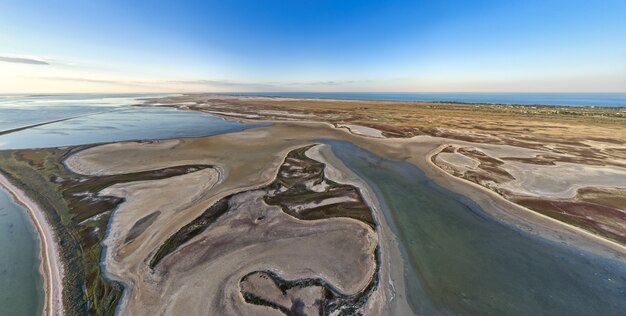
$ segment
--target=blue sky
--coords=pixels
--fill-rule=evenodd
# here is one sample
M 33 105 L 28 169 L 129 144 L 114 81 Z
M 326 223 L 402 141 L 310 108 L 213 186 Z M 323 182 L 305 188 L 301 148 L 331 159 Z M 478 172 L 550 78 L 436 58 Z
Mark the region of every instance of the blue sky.
M 267 91 L 578 91 L 626 91 L 626 1 L 536 1 L 418 1 L 312 1 L 304 0 L 282 1 L 49 1 L 0 1 L 0 92 L 20 92 Z

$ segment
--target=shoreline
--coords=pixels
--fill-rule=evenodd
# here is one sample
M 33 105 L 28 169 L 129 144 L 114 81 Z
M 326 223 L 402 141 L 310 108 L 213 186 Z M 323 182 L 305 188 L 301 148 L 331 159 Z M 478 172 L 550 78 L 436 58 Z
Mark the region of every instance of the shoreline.
M 435 148 L 425 153 L 421 163 L 408 159 L 407 161 L 423 170 L 427 167 L 436 172 L 441 179 L 450 180 L 461 186 L 465 185 L 466 189 L 448 185 L 429 175 L 431 179 L 444 187 L 468 197 L 487 209 L 477 196 L 468 191 L 467 188 L 477 189 L 495 204 L 499 204 L 506 216 L 504 217 L 496 212 L 488 212 L 496 219 L 517 228 L 520 223 L 530 224 L 536 230 L 529 233 L 543 238 L 575 247 L 623 261 L 626 261 L 626 246 L 602 236 L 593 233 L 578 227 L 534 211 L 516 203 L 508 200 L 496 192 L 477 184 L 450 174 L 432 162 L 432 157 L 439 152 L 446 146 L 459 141 L 451 138 L 437 136 L 451 142 L 442 142 Z M 211 110 L 186 108 L 183 110 L 202 112 L 228 119 L 235 119 L 244 122 L 265 122 L 273 124 L 280 123 L 294 124 L 300 123 L 305 124 L 309 123 L 326 125 L 332 129 L 337 130 L 375 146 L 381 146 L 380 142 L 391 141 L 402 143 L 421 143 L 415 139 L 421 136 L 405 137 L 373 137 L 356 133 L 348 128 L 324 121 L 317 121 L 308 119 L 292 121 L 288 120 L 259 118 L 243 118 L 223 113 L 215 113 Z M 566 241 L 560 241 L 554 236 L 561 232 L 567 232 L 573 234 L 578 239 Z M 610 249 L 614 253 L 610 253 L 604 250 L 591 249 L 586 243 L 588 242 L 594 243 Z M 359 142 L 354 144 L 362 148 L 363 143 Z M 355 126 L 368 127 L 361 125 L 355 124 Z M 169 105 L 179 109 L 175 105 Z M 138 106 L 147 106 L 143 104 Z
M 370 146 L 379 147 L 383 141 L 391 141 L 395 143 L 417 144 L 421 143 L 417 138 L 424 136 L 442 139 L 432 150 L 426 151 L 421 159 L 403 159 L 423 170 L 428 169 L 437 175 L 430 174 L 427 176 L 444 187 L 467 197 L 478 203 L 487 210 L 491 207 L 496 207 L 500 210 L 489 212 L 496 219 L 514 227 L 521 228 L 520 224 L 532 227 L 530 231 L 523 229 L 534 235 L 550 240 L 561 243 L 622 261 L 626 261 L 626 246 L 604 237 L 567 223 L 539 213 L 508 200 L 496 192 L 475 183 L 451 175 L 432 162 L 432 156 L 441 150 L 442 146 L 457 142 L 467 142 L 443 136 L 433 136 L 423 135 L 408 137 L 373 137 L 356 133 L 349 128 L 322 120 L 304 119 L 296 119 L 292 120 L 275 117 L 244 117 L 235 112 L 216 112 L 208 108 L 179 107 L 175 104 L 160 104 L 158 106 L 171 107 L 181 110 L 201 112 L 227 119 L 236 120 L 247 123 L 258 122 L 276 124 L 321 124 L 333 129 L 362 140 Z M 240 95 L 244 97 L 255 97 L 285 99 L 291 98 L 282 96 L 270 97 L 266 96 Z M 159 99 L 150 99 L 137 107 L 149 107 L 154 105 L 149 103 Z M 476 189 L 490 201 L 485 202 L 483 198 L 471 192 L 472 189 Z M 569 235 L 569 240 L 559 240 L 562 233 Z M 379 101 L 377 100 L 337 99 L 347 101 Z M 215 94 L 219 96 L 241 96 L 234 94 Z M 594 249 L 593 244 L 600 245 L 606 249 Z M 358 142 L 354 144 L 363 148 L 364 142 Z M 357 126 L 369 128 L 365 125 L 353 124 Z M 319 98 L 300 98 L 316 100 Z M 453 181 L 450 185 L 444 182 Z M 550 104 L 545 107 L 555 107 Z M 320 99 L 328 101 L 332 99 Z M 410 101 L 397 101 L 401 102 L 412 102 Z
M 276 95 L 253 92 L 254 93 L 231 93 L 227 92 L 221 93 L 201 93 L 183 93 L 182 96 L 212 95 L 219 96 L 252 97 L 272 98 L 295 99 L 308 100 L 312 99 L 317 100 L 326 100 L 331 101 L 335 100 L 342 101 L 372 101 L 395 102 L 442 103 L 456 104 L 473 106 L 474 105 L 500 106 L 553 107 L 584 108 L 602 107 L 607 108 L 619 108 L 626 107 L 626 105 L 608 104 L 602 106 L 602 103 L 586 104 L 571 104 L 561 103 L 557 104 L 543 103 L 526 103 L 512 102 L 490 101 L 456 101 L 452 99 L 440 99 L 436 100 L 418 99 L 404 99 L 382 98 L 362 98 L 345 96 L 343 97 L 321 96 L 287 95 Z M 404 94 L 402 93 L 412 94 L 412 92 L 375 92 L 371 95 L 382 94 Z M 597 94 L 622 94 L 622 92 L 601 92 Z M 572 93 L 559 93 L 557 92 L 553 94 L 588 94 L 588 92 Z M 526 94 L 524 93 L 510 92 L 507 94 Z M 479 94 L 492 94 L 492 92 L 478 93 Z M 150 100 L 150 98 L 145 99 Z
M 63 280 L 63 268 L 58 254 L 58 250 L 53 230 L 46 218 L 44 213 L 37 204 L 28 197 L 22 190 L 12 183 L 4 174 L 0 173 L 0 184 L 12 197 L 16 202 L 28 210 L 29 218 L 37 232 L 39 243 L 39 252 L 40 264 L 39 271 L 42 277 L 44 286 L 44 300 L 43 304 L 42 315 L 64 315 L 62 296 Z
M 515 208 L 529 215 L 526 219 L 537 226 L 543 225 L 554 228 L 559 227 L 566 229 L 581 237 L 592 240 L 594 242 L 601 244 L 623 256 L 626 255 L 626 246 L 605 237 L 593 233 L 584 229 L 556 219 L 540 213 L 516 203 L 508 200 L 496 192 L 474 182 L 450 174 L 435 164 L 432 160 L 433 156 L 437 154 L 444 148 L 451 144 L 443 144 L 429 152 L 425 158 L 427 164 L 432 168 L 438 170 L 438 173 L 443 177 L 461 184 L 465 186 L 477 189 L 494 201 L 499 201 L 508 204 L 509 207 Z M 553 239 L 540 232 L 535 234 L 541 237 L 549 239 Z M 472 194 L 462 193 L 469 198 L 473 199 Z M 441 184 L 446 188 L 455 190 L 444 184 Z M 571 246 L 577 246 L 566 242 L 564 243 Z M 538 220 L 547 221 L 547 223 L 543 223 Z
M 325 174 L 328 179 L 339 183 L 351 185 L 357 187 L 361 193 L 367 205 L 371 208 L 378 227 L 377 232 L 379 239 L 379 243 L 381 258 L 381 265 L 379 278 L 379 282 L 387 282 L 389 286 L 384 286 L 379 290 L 383 292 L 381 298 L 386 300 L 394 314 L 404 315 L 413 313 L 410 305 L 403 295 L 398 295 L 398 293 L 405 293 L 404 266 L 404 254 L 397 236 L 388 219 L 385 214 L 384 207 L 370 186 L 361 178 L 351 170 L 338 158 L 334 154 L 330 145 L 322 143 L 318 143 L 307 152 L 307 156 L 320 162 L 325 164 Z

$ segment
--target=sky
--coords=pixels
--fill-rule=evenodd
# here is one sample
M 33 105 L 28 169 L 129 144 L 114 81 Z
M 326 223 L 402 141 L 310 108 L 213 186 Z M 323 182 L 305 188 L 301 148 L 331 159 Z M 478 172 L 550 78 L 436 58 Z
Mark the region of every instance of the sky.
M 0 93 L 131 92 L 234 92 L 301 91 L 438 92 L 626 92 L 626 1 L 530 0 L 491 1 L 483 0 L 403 1 L 344 0 L 238 1 L 193 1 L 1 0 L 0 5 Z

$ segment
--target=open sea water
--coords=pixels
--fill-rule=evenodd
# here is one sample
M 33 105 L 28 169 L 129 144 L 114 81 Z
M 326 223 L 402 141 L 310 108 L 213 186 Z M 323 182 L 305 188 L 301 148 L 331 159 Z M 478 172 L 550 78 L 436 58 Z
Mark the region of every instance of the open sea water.
M 452 92 L 444 93 L 410 93 L 362 92 L 271 92 L 267 93 L 261 92 L 256 92 L 252 93 L 239 93 L 245 95 L 280 96 L 285 97 L 332 98 L 374 100 L 421 101 L 447 101 L 469 103 L 517 104 L 534 105 L 554 105 L 577 106 L 603 106 L 626 107 L 626 92 L 608 93 L 456 93 Z

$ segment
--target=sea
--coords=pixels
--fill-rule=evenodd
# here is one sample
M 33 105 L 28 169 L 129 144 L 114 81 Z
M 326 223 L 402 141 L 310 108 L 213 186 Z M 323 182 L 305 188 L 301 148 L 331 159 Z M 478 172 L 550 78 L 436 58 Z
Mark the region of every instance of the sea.
M 322 98 L 330 98 L 374 100 L 417 101 L 455 102 L 472 103 L 503 104 L 542 105 L 587 106 L 626 107 L 626 92 L 602 93 L 498 93 L 476 93 L 454 92 L 422 92 L 418 93 L 408 92 L 396 92 L 392 93 L 382 92 L 252 92 L 248 93 L 237 93 L 244 95 L 253 95 L 287 97 Z

